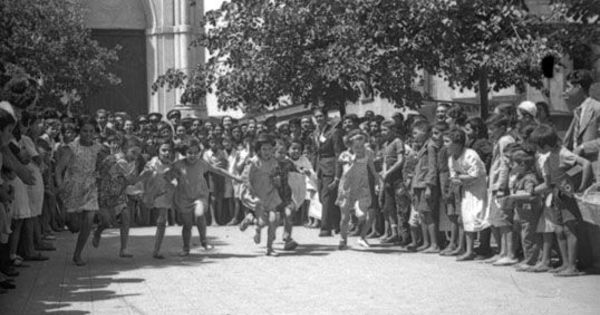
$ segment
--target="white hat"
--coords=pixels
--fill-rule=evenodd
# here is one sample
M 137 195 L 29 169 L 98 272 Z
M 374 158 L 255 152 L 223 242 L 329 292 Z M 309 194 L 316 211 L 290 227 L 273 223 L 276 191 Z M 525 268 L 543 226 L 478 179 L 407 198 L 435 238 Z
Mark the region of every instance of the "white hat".
M 14 119 L 18 121 L 18 120 L 14 111 L 14 109 L 12 105 L 8 102 L 4 101 L 1 101 L 0 104 L 0 109 L 7 111 L 8 113 L 12 115 Z
M 518 105 L 518 109 L 520 109 L 528 113 L 534 117 L 534 119 L 537 115 L 537 108 L 534 102 L 530 101 L 523 101 Z

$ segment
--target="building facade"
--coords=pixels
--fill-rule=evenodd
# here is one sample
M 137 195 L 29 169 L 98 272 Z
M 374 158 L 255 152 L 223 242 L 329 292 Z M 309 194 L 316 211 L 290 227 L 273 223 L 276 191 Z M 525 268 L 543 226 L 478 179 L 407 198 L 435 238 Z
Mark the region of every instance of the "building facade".
M 189 49 L 190 42 L 201 32 L 199 21 L 203 14 L 203 1 L 197 1 L 192 7 L 189 0 L 83 0 L 87 24 L 92 30 L 92 35 L 101 45 L 108 47 L 121 46 L 119 60 L 111 69 L 123 80 L 120 85 L 107 88 L 97 95 L 85 101 L 86 108 L 92 110 L 102 108 L 114 111 L 126 111 L 132 114 L 140 114 L 149 112 L 158 112 L 165 113 L 171 109 L 178 107 L 188 114 L 204 115 L 206 111 L 204 103 L 185 106 L 179 104 L 182 89 L 169 90 L 163 88 L 152 94 L 151 87 L 156 78 L 170 68 L 175 68 L 187 71 L 204 60 L 204 49 Z

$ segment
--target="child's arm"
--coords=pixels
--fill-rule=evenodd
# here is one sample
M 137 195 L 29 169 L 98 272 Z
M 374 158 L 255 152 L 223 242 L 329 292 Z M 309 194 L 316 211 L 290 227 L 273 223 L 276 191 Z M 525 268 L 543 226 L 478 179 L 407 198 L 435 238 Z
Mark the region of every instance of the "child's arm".
M 203 160 L 199 160 L 198 162 L 200 163 L 204 163 L 206 168 L 211 172 L 227 177 L 238 182 L 242 182 L 243 181 L 240 177 L 230 173 L 228 171 L 218 167 L 216 167 L 209 163 Z
M 383 175 L 383 180 L 386 180 L 389 175 L 402 168 L 402 167 L 404 163 L 404 143 L 400 140 L 394 140 L 394 143 L 393 143 L 397 157 L 397 162 L 387 169 Z
M 375 167 L 374 160 L 371 158 L 369 158 L 368 163 L 368 169 L 370 173 L 371 171 L 371 175 L 381 183 L 384 180 L 382 176 L 377 172 Z
M 427 144 L 427 152 L 428 150 L 427 159 L 428 159 L 427 163 L 428 167 L 427 174 L 426 178 L 425 178 L 427 186 L 425 194 L 427 196 L 431 196 L 432 191 L 437 187 L 438 183 L 437 160 L 437 151 L 433 144 Z

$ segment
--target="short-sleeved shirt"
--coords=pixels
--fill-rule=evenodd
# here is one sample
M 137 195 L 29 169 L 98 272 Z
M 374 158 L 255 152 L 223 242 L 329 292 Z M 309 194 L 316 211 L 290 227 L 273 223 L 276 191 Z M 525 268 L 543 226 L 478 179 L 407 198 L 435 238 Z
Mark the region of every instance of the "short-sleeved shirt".
M 573 153 L 564 147 L 560 147 L 562 148 L 550 152 L 550 154 L 546 155 L 544 161 L 542 161 L 542 166 L 541 170 L 543 179 L 549 184 L 558 185 L 561 177 L 570 169 L 576 164 L 578 156 Z
M 395 164 L 398 160 L 398 155 L 404 155 L 404 143 L 400 138 L 396 138 L 389 143 L 383 145 L 382 152 L 384 164 L 386 169 L 388 169 Z

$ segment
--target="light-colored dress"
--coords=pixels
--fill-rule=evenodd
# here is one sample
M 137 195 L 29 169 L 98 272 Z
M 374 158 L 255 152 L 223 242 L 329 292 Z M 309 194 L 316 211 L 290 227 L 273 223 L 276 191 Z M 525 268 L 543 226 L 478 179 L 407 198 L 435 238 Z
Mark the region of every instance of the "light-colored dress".
M 66 210 L 69 213 L 88 211 L 96 211 L 99 209 L 98 200 L 97 177 L 96 168 L 98 153 L 103 149 L 100 144 L 95 143 L 90 146 L 85 146 L 81 145 L 79 140 L 75 140 L 68 145 L 73 154 L 68 164 L 64 178 L 64 184 L 65 186 L 63 199 Z
M 42 214 L 43 203 L 44 199 L 44 183 L 42 174 L 39 166 L 32 161 L 25 167 L 31 172 L 35 179 L 35 185 L 26 185 L 28 197 L 29 207 L 31 212 L 31 216 L 34 217 L 38 216 Z M 22 135 L 20 142 L 22 146 L 27 152 L 31 158 L 38 157 L 39 153 L 32 139 L 27 136 Z
M 243 169 L 238 172 L 238 165 L 235 164 L 239 163 L 245 160 L 249 154 L 249 151 L 244 148 L 240 150 L 236 150 L 236 155 L 235 153 L 234 161 L 229 164 L 229 172 L 234 175 L 239 176 L 243 174 Z M 233 197 L 241 200 L 242 196 L 243 187 L 244 183 L 237 182 L 232 180 L 233 192 Z
M 336 203 L 342 211 L 351 211 L 355 210 L 363 213 L 357 213 L 357 215 L 366 214 L 367 209 L 372 204 L 371 192 L 369 180 L 369 163 L 373 163 L 372 157 L 367 153 L 363 158 L 356 158 L 356 156 L 348 151 L 343 151 L 339 158 L 339 162 L 344 163 L 343 170 L 338 189 L 338 196 Z
M 485 219 L 489 217 L 486 214 L 487 208 L 487 191 L 485 165 L 474 150 L 466 148 L 457 160 L 452 156 L 449 157 L 449 169 L 451 178 L 461 175 L 468 175 L 475 178 L 473 181 L 463 184 L 461 210 L 461 217 L 465 232 L 478 232 L 490 226 L 489 222 Z

